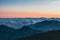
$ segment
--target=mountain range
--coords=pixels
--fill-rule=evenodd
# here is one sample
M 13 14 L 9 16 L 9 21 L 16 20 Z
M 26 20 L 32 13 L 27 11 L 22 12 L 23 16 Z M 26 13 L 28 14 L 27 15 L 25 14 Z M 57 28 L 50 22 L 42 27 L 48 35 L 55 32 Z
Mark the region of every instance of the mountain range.
M 42 30 L 44 32 L 54 30 L 59 30 L 60 28 L 60 22 L 59 21 L 51 20 L 50 21 L 44 20 L 46 21 L 39 22 L 34 24 L 30 26 L 32 29 L 38 30 Z
M 0 25 L 2 25 L 2 24 L 7 26 L 10 27 L 15 28 L 13 29 L 18 29 L 24 26 L 26 26 L 40 22 L 47 20 L 53 20 L 57 21 L 55 20 L 60 21 L 60 18 L 0 18 Z
M 41 22 L 40 22 L 26 26 L 24 26 L 18 29 L 15 29 L 11 27 L 9 27 L 6 25 L 0 25 L 0 40 L 18 40 L 19 37 L 20 39 L 23 38 L 23 39 L 27 37 L 29 37 L 33 35 L 39 34 L 50 31 L 56 30 L 60 30 L 60 22 L 59 21 L 51 20 L 46 21 L 48 20 L 46 20 Z
M 15 39 L 25 37 L 38 33 L 42 32 L 40 31 L 39 31 L 32 29 L 27 26 L 24 26 L 20 29 L 14 29 L 10 27 L 4 25 L 0 25 L 0 40 L 17 40 Z

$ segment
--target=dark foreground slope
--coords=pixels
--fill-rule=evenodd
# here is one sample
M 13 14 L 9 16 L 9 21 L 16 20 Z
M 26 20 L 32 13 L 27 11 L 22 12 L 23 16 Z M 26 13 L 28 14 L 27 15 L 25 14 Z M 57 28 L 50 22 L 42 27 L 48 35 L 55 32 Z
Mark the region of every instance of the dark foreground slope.
M 56 30 L 58 31 L 51 31 L 38 34 L 30 36 L 31 37 L 20 38 L 16 40 L 60 40 L 60 30 Z

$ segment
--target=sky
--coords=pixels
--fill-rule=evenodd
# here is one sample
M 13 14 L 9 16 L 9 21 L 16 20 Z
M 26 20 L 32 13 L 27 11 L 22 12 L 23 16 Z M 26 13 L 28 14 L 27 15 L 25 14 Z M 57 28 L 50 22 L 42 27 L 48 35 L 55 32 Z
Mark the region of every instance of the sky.
M 49 18 L 53 17 L 56 18 L 54 17 L 60 18 L 60 0 L 0 0 L 0 18 L 23 18 L 30 17 L 34 18 L 45 17 Z

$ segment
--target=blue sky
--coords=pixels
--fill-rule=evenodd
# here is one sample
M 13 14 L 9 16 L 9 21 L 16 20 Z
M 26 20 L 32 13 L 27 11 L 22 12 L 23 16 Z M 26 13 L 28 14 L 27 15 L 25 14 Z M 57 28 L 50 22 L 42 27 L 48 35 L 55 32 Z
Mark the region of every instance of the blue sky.
M 55 14 L 60 15 L 60 0 L 0 0 L 0 11 L 4 11 L 3 12 L 5 11 L 8 12 L 6 11 L 15 12 L 13 11 L 17 12 L 28 12 L 29 13 L 30 12 L 40 14 L 44 14 L 42 15 L 47 14 L 52 14 L 50 15 L 54 14 L 53 15 Z M 1 12 L 0 14 L 2 14 Z M 6 14 L 7 13 L 5 13 L 5 14 Z M 10 14 L 11 14 L 11 13 L 10 12 Z M 22 13 L 20 13 L 20 14 L 21 14 Z M 23 14 L 24 14 L 25 13 L 23 13 Z M 22 14 L 22 16 L 23 16 L 23 15 Z
M 40 2 L 41 3 L 46 2 L 50 2 L 52 0 L 0 0 L 0 4 L 7 5 L 18 4 L 28 4 Z

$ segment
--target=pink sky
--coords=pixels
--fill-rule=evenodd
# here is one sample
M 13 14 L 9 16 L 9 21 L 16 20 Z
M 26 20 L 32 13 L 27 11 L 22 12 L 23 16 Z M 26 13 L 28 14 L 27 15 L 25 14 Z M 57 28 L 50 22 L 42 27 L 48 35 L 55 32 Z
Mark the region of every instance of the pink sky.
M 30 17 L 34 18 L 37 17 L 35 18 L 44 17 L 48 17 L 46 18 L 54 17 L 58 17 L 59 19 L 60 15 L 56 14 L 44 13 L 38 13 L 34 12 L 36 13 L 32 12 L 0 12 L 0 18 L 21 18 Z
M 30 17 L 34 18 L 37 17 L 35 18 L 44 17 L 49 17 L 47 18 L 55 17 L 60 18 L 60 0 L 42 0 L 44 1 L 40 0 L 1 0 L 0 3 L 1 3 L 0 8 L 0 18 L 19 18 L 17 17 L 22 18 Z

